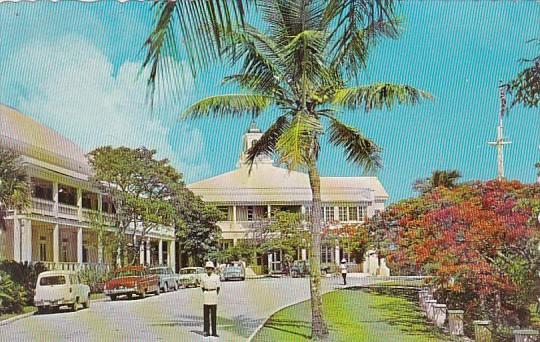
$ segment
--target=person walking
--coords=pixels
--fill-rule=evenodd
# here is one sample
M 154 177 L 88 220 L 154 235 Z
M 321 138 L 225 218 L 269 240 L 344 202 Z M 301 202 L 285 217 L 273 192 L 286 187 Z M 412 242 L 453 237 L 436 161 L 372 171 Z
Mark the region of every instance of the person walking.
M 347 259 L 343 258 L 340 265 L 341 273 L 343 280 L 343 285 L 347 285 L 346 276 L 347 278 L 347 271 L 346 260 Z
M 205 337 L 210 335 L 210 324 L 211 326 L 211 336 L 218 337 L 216 328 L 217 306 L 217 300 L 220 290 L 220 277 L 214 273 L 215 268 L 212 260 L 205 263 L 206 274 L 202 275 L 200 284 L 203 292 L 203 306 L 204 328 L 203 334 Z

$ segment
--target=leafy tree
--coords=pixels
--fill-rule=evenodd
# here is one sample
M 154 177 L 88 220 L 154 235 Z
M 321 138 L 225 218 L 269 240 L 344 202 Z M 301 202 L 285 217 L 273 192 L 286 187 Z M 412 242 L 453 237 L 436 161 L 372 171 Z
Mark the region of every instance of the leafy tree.
M 441 187 L 415 198 L 398 202 L 388 208 L 383 219 L 387 225 L 396 222 L 397 234 L 390 239 L 396 246 L 395 250 L 389 252 L 388 261 L 392 268 L 405 268 L 418 273 L 437 276 L 434 281 L 437 298 L 451 306 L 465 309 L 467 321 L 490 318 L 498 328 L 497 333 L 503 333 L 505 327 L 518 326 L 524 327 L 529 325 L 529 305 L 535 302 L 540 292 L 538 285 L 538 273 L 540 262 L 539 244 L 540 240 L 539 227 L 536 217 L 540 211 L 540 185 L 524 185 L 516 181 L 490 181 L 459 185 L 452 189 Z
M 509 82 L 509 86 L 514 95 L 512 105 L 519 103 L 523 104 L 526 107 L 538 107 L 540 103 L 540 54 L 538 56 L 532 59 L 525 59 L 521 60 L 528 66 L 520 72 L 516 77 L 516 78 Z M 540 38 L 531 40 L 540 47 Z
M 275 109 L 280 114 L 267 131 L 248 151 L 248 162 L 253 163 L 257 156 L 264 154 L 276 154 L 279 162 L 291 169 L 307 171 L 313 196 L 312 201 L 311 243 L 312 251 L 311 265 L 312 333 L 315 338 L 327 335 L 327 327 L 322 315 L 322 306 L 320 286 L 320 262 L 322 217 L 321 208 L 320 179 L 317 163 L 321 148 L 320 140 L 326 132 L 331 143 L 345 150 L 347 161 L 363 166 L 366 171 L 376 170 L 381 164 L 379 147 L 359 130 L 339 121 L 340 109 L 365 110 L 391 108 L 397 104 L 414 104 L 424 98 L 432 98 L 429 94 L 410 86 L 385 83 L 357 86 L 350 85 L 364 68 L 370 47 L 382 37 L 396 38 L 398 34 L 399 19 L 392 17 L 387 20 L 377 20 L 364 27 L 354 26 L 353 30 L 346 26 L 341 26 L 336 13 L 335 2 L 305 1 L 283 1 L 262 1 L 259 7 L 264 21 L 263 31 L 249 25 L 224 31 L 223 54 L 231 64 L 240 68 L 238 73 L 227 77 L 224 81 L 235 83 L 246 91 L 242 93 L 212 96 L 190 106 L 183 114 L 183 118 L 195 118 L 205 116 L 231 117 L 248 114 L 259 116 L 267 109 Z M 353 11 L 350 15 L 362 15 Z
M 5 236 L 6 224 L 4 219 L 8 210 L 12 210 L 23 211 L 30 206 L 31 202 L 29 179 L 24 169 L 18 160 L 18 155 L 13 151 L 0 147 L 0 260 L 5 259 Z
M 176 235 L 183 253 L 190 257 L 193 265 L 200 265 L 206 260 L 208 260 L 210 255 L 214 255 L 219 249 L 219 241 L 221 237 L 221 231 L 216 222 L 223 219 L 223 214 L 220 210 L 213 206 L 205 204 L 202 200 L 186 188 L 177 194 L 173 201 L 177 215 L 175 221 L 176 231 Z
M 25 293 L 23 287 L 13 281 L 10 276 L 6 272 L 0 271 L 0 314 L 15 313 L 21 313 L 23 308 L 22 304 L 26 301 Z
M 114 148 L 110 146 L 104 146 L 96 149 L 89 153 L 89 161 L 94 170 L 93 181 L 109 195 L 114 205 L 116 212 L 114 220 L 120 237 L 117 246 L 120 250 L 120 255 L 124 255 L 126 248 L 131 254 L 131 263 L 134 263 L 138 255 L 139 247 L 147 233 L 161 225 L 172 226 L 175 211 L 171 200 L 179 189 L 183 187 L 181 176 L 169 163 L 167 159 L 155 160 L 156 151 L 143 148 L 132 149 L 125 147 Z M 126 234 L 130 234 L 133 242 L 130 249 L 123 238 Z
M 458 170 L 434 170 L 429 178 L 419 179 L 414 183 L 413 188 L 420 193 L 424 193 L 432 191 L 439 187 L 452 188 L 457 185 L 457 180 L 462 177 Z

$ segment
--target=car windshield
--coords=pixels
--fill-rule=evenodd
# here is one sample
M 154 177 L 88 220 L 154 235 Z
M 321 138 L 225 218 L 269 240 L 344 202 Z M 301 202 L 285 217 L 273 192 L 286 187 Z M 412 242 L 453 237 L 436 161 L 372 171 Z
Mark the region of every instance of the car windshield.
M 155 269 L 150 269 L 150 273 L 155 274 L 167 274 L 166 269 L 161 268 L 157 268 Z
M 192 274 L 196 273 L 196 269 L 181 269 L 180 272 L 180 274 Z
M 52 276 L 42 277 L 40 280 L 40 285 L 42 286 L 57 285 L 61 285 L 66 284 L 66 280 L 65 276 L 61 275 L 59 276 Z
M 140 276 L 141 275 L 141 271 L 135 270 L 124 270 L 122 271 L 117 272 L 117 277 L 138 276 Z
M 241 267 L 237 266 L 228 266 L 226 269 L 226 271 L 234 272 L 238 272 L 241 271 Z

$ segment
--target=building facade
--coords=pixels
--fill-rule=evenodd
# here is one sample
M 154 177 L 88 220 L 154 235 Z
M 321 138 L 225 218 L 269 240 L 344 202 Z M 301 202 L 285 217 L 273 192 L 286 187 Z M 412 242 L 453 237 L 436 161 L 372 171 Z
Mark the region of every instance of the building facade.
M 3 233 L 4 253 L 7 258 L 22 262 L 44 262 L 49 269 L 68 269 L 73 270 L 87 267 L 111 265 L 119 260 L 113 260 L 112 253 L 103 247 L 102 237 L 115 231 L 113 221 L 115 210 L 111 200 L 90 183 L 91 170 L 84 153 L 77 145 L 54 131 L 14 109 L 0 105 L 0 146 L 17 152 L 20 156 L 20 161 L 29 177 L 32 189 L 32 206 L 24 212 L 9 211 L 5 220 L 7 228 Z M 175 268 L 175 240 L 173 228 L 163 227 L 148 233 L 140 251 L 140 262 L 146 264 L 167 264 Z M 100 212 L 106 223 L 105 233 L 101 234 L 91 227 L 91 218 Z
M 309 215 L 311 206 L 311 190 L 307 173 L 288 170 L 275 165 L 273 159 L 268 156 L 261 156 L 255 162 L 251 170 L 246 163 L 246 152 L 263 134 L 253 122 L 243 137 L 242 150 L 236 169 L 232 171 L 188 185 L 187 187 L 206 202 L 214 205 L 224 211 L 227 219 L 218 223 L 222 231 L 222 245 L 226 247 L 235 245 L 245 239 L 251 239 L 250 235 L 261 221 L 269 218 L 274 210 L 285 210 Z M 321 191 L 323 219 L 327 228 L 332 229 L 348 224 L 360 224 L 377 212 L 383 210 L 389 195 L 376 177 L 321 177 Z M 322 256 L 323 264 L 337 264 L 344 257 L 352 261 L 339 244 L 323 245 Z M 280 266 L 283 255 L 278 252 L 268 254 L 268 263 L 270 270 Z M 297 257 L 305 259 L 307 252 L 302 249 Z

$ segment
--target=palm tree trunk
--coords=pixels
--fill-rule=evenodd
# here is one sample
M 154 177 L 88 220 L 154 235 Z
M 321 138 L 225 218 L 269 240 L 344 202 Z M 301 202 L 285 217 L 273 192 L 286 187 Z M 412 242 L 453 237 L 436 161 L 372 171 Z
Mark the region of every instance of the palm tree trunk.
M 320 178 L 315 161 L 311 161 L 308 166 L 309 179 L 312 192 L 312 199 L 311 234 L 312 236 L 310 265 L 311 269 L 310 288 L 312 316 L 312 338 L 316 340 L 321 339 L 328 335 L 328 328 L 323 313 L 321 287 L 321 239 L 322 213 L 320 187 Z

